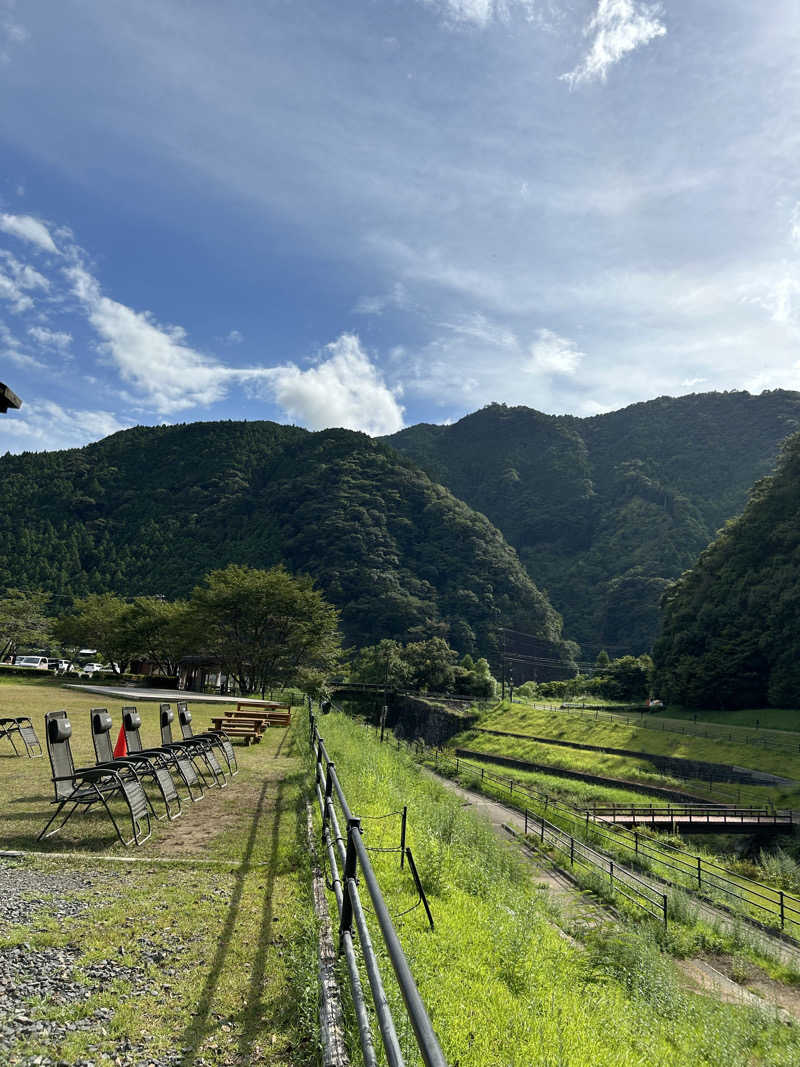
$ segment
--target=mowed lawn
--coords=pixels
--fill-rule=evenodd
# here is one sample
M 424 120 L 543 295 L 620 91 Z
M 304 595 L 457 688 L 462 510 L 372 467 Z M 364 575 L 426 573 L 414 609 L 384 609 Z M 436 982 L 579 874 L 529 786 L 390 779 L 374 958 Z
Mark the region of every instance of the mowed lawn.
M 306 769 L 298 754 L 295 732 L 304 729 L 306 715 L 298 708 L 290 729 L 269 729 L 260 745 L 235 745 L 241 771 L 224 790 L 208 789 L 204 798 L 193 805 L 180 785 L 184 813 L 174 822 L 154 821 L 152 837 L 140 848 L 122 848 L 105 813 L 76 814 L 59 834 L 39 843 L 35 839 L 52 812 L 49 760 L 15 757 L 7 741 L 0 742 L 0 849 L 50 854 L 0 859 L 0 973 L 13 977 L 12 1004 L 0 1000 L 0 1061 L 24 1064 L 39 1054 L 60 1063 L 98 1062 L 218 1065 L 315 1063 L 317 1058 L 316 963 L 305 812 Z M 43 743 L 45 711 L 65 708 L 73 725 L 73 750 L 77 766 L 94 764 L 89 717 L 93 706 L 108 706 L 117 736 L 123 703 L 43 684 L 0 684 L 0 716 L 29 714 Z M 158 703 L 140 702 L 144 744 L 159 744 Z M 221 707 L 190 704 L 196 733 L 205 728 Z

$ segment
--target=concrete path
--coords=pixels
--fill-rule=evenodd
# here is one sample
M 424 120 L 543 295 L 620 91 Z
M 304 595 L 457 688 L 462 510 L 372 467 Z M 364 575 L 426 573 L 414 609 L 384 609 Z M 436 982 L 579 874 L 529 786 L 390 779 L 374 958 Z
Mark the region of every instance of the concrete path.
M 235 697 L 228 695 L 198 693 L 188 690 L 151 689 L 128 686 L 114 686 L 65 683 L 64 688 L 83 691 L 94 694 L 122 700 L 172 702 L 179 700 L 184 700 L 190 703 L 226 704 L 237 703 L 244 705 L 261 703 L 258 698 Z

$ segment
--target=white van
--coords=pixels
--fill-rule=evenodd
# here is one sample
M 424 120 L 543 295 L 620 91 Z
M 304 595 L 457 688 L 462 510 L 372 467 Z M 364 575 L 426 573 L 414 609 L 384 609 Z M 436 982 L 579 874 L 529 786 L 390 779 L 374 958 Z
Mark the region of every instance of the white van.
M 48 658 L 40 656 L 16 656 L 14 666 L 46 670 L 48 669 Z

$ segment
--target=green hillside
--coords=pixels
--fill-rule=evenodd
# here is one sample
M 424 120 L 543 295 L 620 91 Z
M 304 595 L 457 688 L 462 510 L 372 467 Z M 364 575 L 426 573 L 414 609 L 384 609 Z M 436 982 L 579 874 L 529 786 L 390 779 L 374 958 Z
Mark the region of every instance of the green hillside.
M 171 597 L 187 594 L 207 571 L 233 562 L 265 567 L 280 561 L 315 578 L 328 598 L 340 608 L 346 637 L 355 643 L 444 634 L 459 651 L 491 651 L 497 623 L 533 630 L 543 638 L 554 660 L 569 658 L 561 636 L 561 620 L 522 568 L 515 553 L 492 525 L 396 452 L 364 435 L 339 429 L 315 433 L 267 422 L 220 422 L 127 430 L 81 449 L 0 458 L 0 585 L 45 589 L 72 596 L 108 590 L 128 595 L 159 594 Z
M 800 666 L 797 655 L 800 631 L 800 433 L 787 440 L 777 472 L 755 485 L 743 515 L 728 525 L 700 557 L 696 565 L 673 586 L 665 599 L 663 632 L 654 649 L 657 683 L 667 699 L 696 707 L 731 708 L 758 707 L 765 704 L 796 708 L 800 694 Z
M 450 426 L 417 425 L 385 439 L 500 528 L 539 587 L 544 588 L 564 618 L 567 633 L 581 643 L 587 656 L 604 647 L 616 654 L 650 649 L 659 627 L 658 602 L 668 583 L 691 565 L 724 522 L 741 511 L 752 483 L 772 469 L 782 440 L 800 426 L 800 393 L 779 390 L 754 396 L 744 392 L 696 394 L 678 398 L 664 397 L 591 418 L 546 415 L 528 408 L 492 404 Z

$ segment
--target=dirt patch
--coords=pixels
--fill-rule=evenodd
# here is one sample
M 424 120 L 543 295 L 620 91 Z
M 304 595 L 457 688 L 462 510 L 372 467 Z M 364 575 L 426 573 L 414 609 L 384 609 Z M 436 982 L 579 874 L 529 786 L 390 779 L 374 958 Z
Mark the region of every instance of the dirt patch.
M 800 1019 L 800 988 L 783 983 L 771 978 L 760 969 L 748 960 L 723 954 L 708 958 L 711 965 L 741 986 L 771 1004 L 778 1006 L 796 1019 Z

